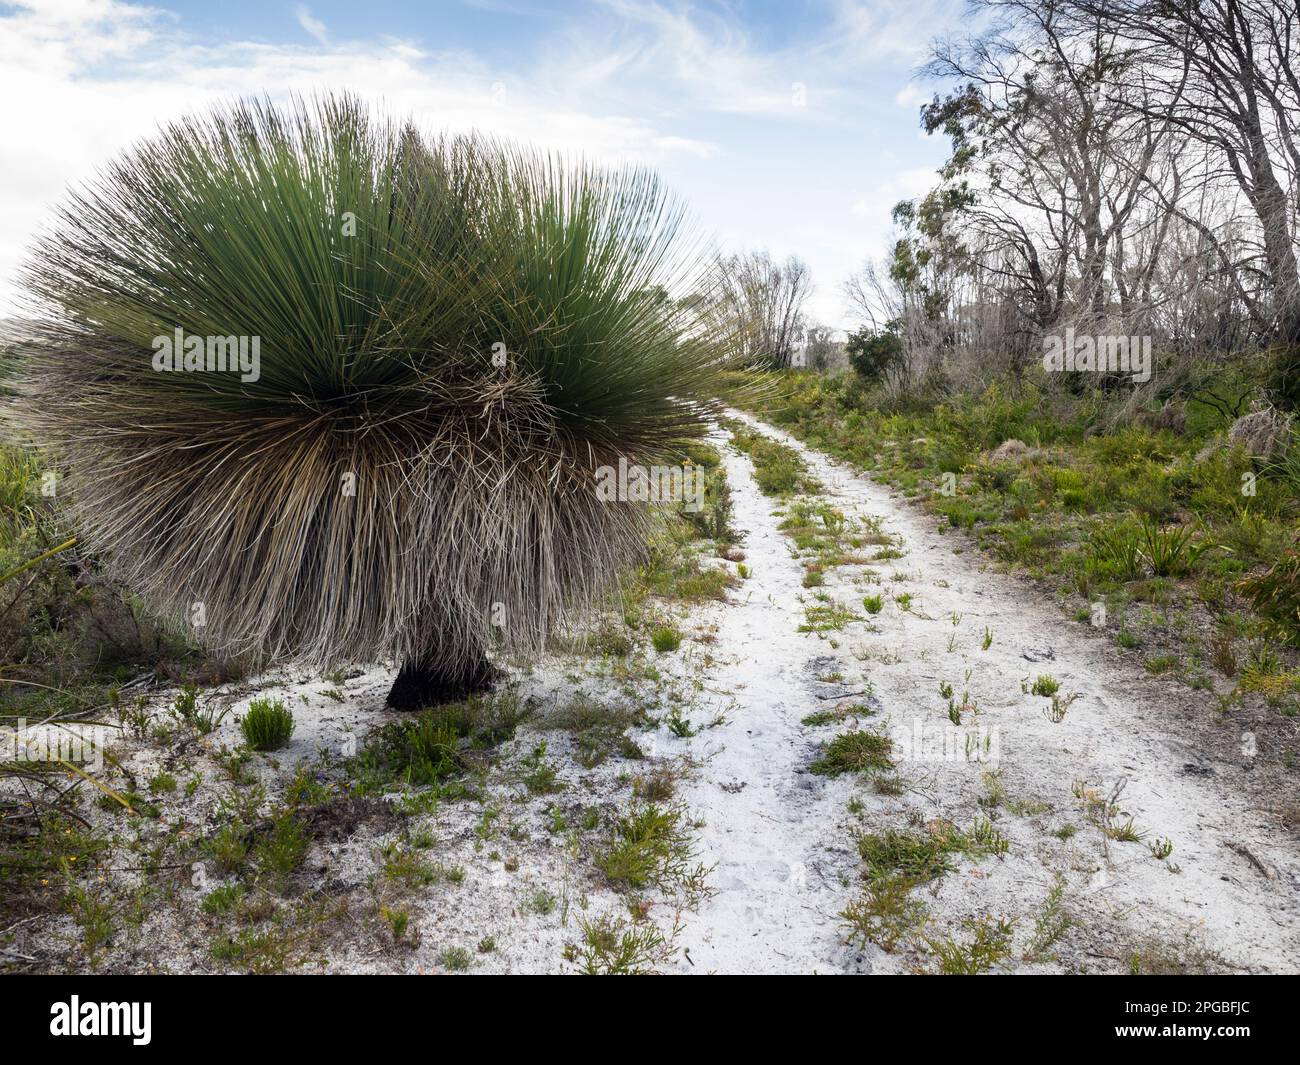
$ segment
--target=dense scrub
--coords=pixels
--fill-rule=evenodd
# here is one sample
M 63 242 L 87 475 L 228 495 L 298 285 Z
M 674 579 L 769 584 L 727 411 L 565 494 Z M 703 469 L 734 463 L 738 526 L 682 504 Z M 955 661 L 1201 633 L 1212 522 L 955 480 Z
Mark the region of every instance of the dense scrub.
M 105 579 L 93 558 L 85 556 L 42 492 L 46 470 L 35 453 L 0 444 L 0 738 L 6 751 L 17 751 L 16 729 L 29 722 L 103 721 L 115 725 L 135 707 L 137 698 L 156 684 L 186 680 L 222 681 L 238 674 L 237 663 L 206 657 L 201 651 L 161 625 L 120 587 Z M 11 791 L 0 797 L 0 913 L 27 914 L 62 907 L 67 900 L 66 874 L 104 849 L 107 840 L 90 830 L 76 811 L 83 800 L 96 795 L 117 804 L 64 764 L 27 759 L 20 751 L 15 761 L 1 755 L 0 778 L 23 781 L 22 797 Z
M 833 377 L 794 373 L 781 378 L 762 411 L 773 423 L 895 485 L 939 515 L 946 527 L 967 531 L 982 549 L 1050 586 L 1081 621 L 1105 627 L 1122 647 L 1144 650 L 1148 669 L 1179 675 L 1195 686 L 1212 687 L 1212 674 L 1237 680 L 1232 697 L 1257 690 L 1287 714 L 1300 707 L 1300 674 L 1294 666 L 1300 630 L 1296 609 L 1295 537 L 1300 515 L 1300 446 L 1293 435 L 1264 458 L 1229 440 L 1231 415 L 1204 402 L 1124 417 L 1118 401 L 1101 392 L 1081 396 L 1034 386 L 993 385 L 981 393 L 887 403 L 852 375 Z

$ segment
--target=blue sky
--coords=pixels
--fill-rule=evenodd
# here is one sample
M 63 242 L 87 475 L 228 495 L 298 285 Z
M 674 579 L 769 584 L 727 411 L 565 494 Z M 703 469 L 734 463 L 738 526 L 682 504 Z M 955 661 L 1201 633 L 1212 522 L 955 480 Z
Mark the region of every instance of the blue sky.
M 839 290 L 847 274 L 886 249 L 891 205 L 930 186 L 947 146 L 918 131 L 918 105 L 930 92 L 911 76 L 933 36 L 963 29 L 961 0 L 791 0 L 787 2 L 678 2 L 674 0 L 583 0 L 531 3 L 520 0 L 461 0 L 280 3 L 275 0 L 160 0 L 146 5 L 109 0 L 31 0 L 0 6 L 0 93 L 12 107 L 0 152 L 0 311 L 13 307 L 13 273 L 25 246 L 67 186 L 90 176 L 98 164 L 169 118 L 239 94 L 266 93 L 274 97 L 326 87 L 352 89 L 431 130 L 476 128 L 576 154 L 651 164 L 690 204 L 701 226 L 724 251 L 764 247 L 776 255 L 797 254 L 809 263 L 817 289 L 810 309 L 819 320 L 844 328 L 854 323 Z

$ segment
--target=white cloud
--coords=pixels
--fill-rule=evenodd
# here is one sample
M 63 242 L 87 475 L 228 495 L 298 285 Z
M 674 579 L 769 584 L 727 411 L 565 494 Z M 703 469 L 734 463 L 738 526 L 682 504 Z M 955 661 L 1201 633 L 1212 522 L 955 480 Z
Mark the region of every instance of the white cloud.
M 295 9 L 296 18 L 301 27 L 319 43 L 324 47 L 329 45 L 328 33 L 327 28 L 323 22 L 312 16 L 310 9 L 306 5 L 300 4 Z
M 835 120 L 861 106 L 861 99 L 848 89 L 871 74 L 875 64 L 884 59 L 913 62 L 921 58 L 940 20 L 959 7 L 963 0 L 830 0 L 830 22 L 814 34 L 795 34 L 780 47 L 760 48 L 726 8 L 715 12 L 657 0 L 598 0 L 602 5 L 639 29 L 635 47 L 621 46 L 593 68 L 607 78 L 669 80 L 676 92 L 688 94 L 693 103 L 719 112 L 794 118 L 814 121 Z
M 868 58 L 894 57 L 913 65 L 922 61 L 930 43 L 943 27 L 957 23 L 965 5 L 965 0 L 837 0 L 836 10 L 840 47 L 846 53 L 856 53 Z
M 492 91 L 499 77 L 476 57 L 458 54 L 429 55 L 409 40 L 389 39 L 331 48 L 245 42 L 206 46 L 183 36 L 165 12 L 117 0 L 30 0 L 11 15 L 0 16 L 0 98 L 22 102 L 6 111 L 6 136 L 0 139 L 0 314 L 14 310 L 14 276 L 27 244 L 68 185 L 82 182 L 115 153 L 181 115 L 256 90 L 276 99 L 326 88 L 348 88 L 435 129 L 487 129 L 501 135 L 599 159 L 657 162 L 677 153 L 705 159 L 717 152 L 712 143 L 667 131 L 638 116 L 594 113 L 554 100 L 527 75 L 507 75 L 504 93 Z M 301 7 L 298 20 L 320 40 L 325 28 Z
M 168 12 L 123 0 L 27 0 L 0 13 L 0 97 L 12 102 L 0 146 L 0 314 L 15 310 L 13 278 L 24 248 L 70 184 L 79 183 L 125 147 L 179 116 L 255 91 L 276 99 L 323 89 L 349 89 L 431 129 L 476 129 L 604 161 L 634 161 L 656 166 L 730 248 L 766 246 L 807 259 L 817 280 L 816 314 L 834 323 L 843 274 L 883 247 L 891 204 L 934 183 L 933 171 L 913 164 L 936 157 L 942 146 L 917 143 L 890 96 L 907 75 L 901 57 L 920 49 L 948 0 L 879 0 L 871 5 L 825 0 L 821 21 L 799 24 L 784 38 L 759 40 L 728 4 L 702 11 L 665 0 L 600 0 L 580 18 L 551 11 L 528 22 L 533 45 L 507 57 L 490 39 L 458 50 L 397 34 L 343 40 L 302 5 L 294 12 L 307 37 L 296 43 L 194 40 Z M 476 6 L 498 11 L 513 8 L 513 0 L 474 0 Z
M 899 170 L 878 190 L 880 195 L 894 198 L 890 202 L 891 208 L 894 201 L 901 198 L 912 198 L 923 195 L 933 189 L 939 182 L 939 177 L 935 167 L 919 167 Z
M 915 82 L 909 82 L 895 95 L 895 101 L 899 106 L 914 110 L 931 99 L 932 93 L 927 91 Z
M 794 86 L 809 74 L 804 57 L 794 52 L 762 51 L 755 47 L 741 25 L 720 13 L 710 13 L 648 0 L 598 0 L 601 5 L 621 20 L 622 28 L 613 39 L 591 39 L 575 34 L 566 42 L 576 61 L 564 60 L 566 69 L 580 71 L 584 88 L 596 82 L 630 92 L 648 83 L 672 87 L 668 95 L 680 107 L 686 105 L 726 113 L 804 117 Z
M 919 167 L 899 170 L 886 182 L 878 186 L 870 195 L 861 197 L 853 202 L 850 212 L 853 216 L 863 218 L 879 218 L 887 216 L 897 202 L 903 199 L 915 199 L 931 191 L 940 181 L 935 167 Z

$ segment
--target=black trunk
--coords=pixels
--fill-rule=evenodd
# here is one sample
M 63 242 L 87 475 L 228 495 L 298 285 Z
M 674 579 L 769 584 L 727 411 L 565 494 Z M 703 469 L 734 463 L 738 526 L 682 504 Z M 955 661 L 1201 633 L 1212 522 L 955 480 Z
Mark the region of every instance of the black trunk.
M 501 675 L 485 656 L 481 656 L 477 662 L 454 673 L 427 667 L 412 660 L 403 664 L 387 696 L 386 705 L 393 709 L 403 711 L 418 711 L 427 707 L 463 700 L 471 695 L 490 690 Z

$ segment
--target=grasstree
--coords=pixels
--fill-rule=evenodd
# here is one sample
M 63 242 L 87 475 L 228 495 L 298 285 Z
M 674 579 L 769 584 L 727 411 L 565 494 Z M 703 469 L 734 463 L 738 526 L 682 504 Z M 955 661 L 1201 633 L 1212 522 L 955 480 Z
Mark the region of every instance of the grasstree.
M 19 422 L 65 464 L 75 519 L 107 567 L 161 614 L 192 624 L 208 647 L 316 667 L 389 658 L 402 664 L 389 703 L 407 708 L 461 695 L 491 682 L 490 649 L 534 650 L 562 620 L 595 600 L 642 551 L 654 511 L 634 502 L 601 502 L 592 487 L 599 466 L 674 461 L 678 443 L 698 434 L 717 383 L 717 345 L 688 315 L 698 300 L 663 298 L 693 289 L 699 256 L 678 207 L 644 169 L 603 170 L 469 136 L 431 140 L 375 116 L 354 97 L 327 97 L 282 108 L 254 101 L 176 124 L 123 156 L 65 205 L 26 268 L 33 323 L 23 349 Z

